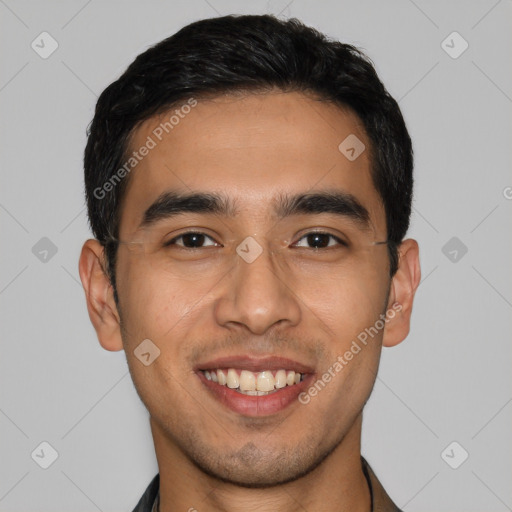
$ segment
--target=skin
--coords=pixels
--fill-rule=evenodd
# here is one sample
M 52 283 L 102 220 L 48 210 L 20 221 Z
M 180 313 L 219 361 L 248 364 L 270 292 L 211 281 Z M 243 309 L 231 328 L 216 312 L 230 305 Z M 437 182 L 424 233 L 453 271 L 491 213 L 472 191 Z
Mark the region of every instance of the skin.
M 110 284 L 104 272 L 103 249 L 95 239 L 84 243 L 79 265 L 90 317 L 102 346 L 111 352 L 124 349 L 137 392 L 148 409 L 161 480 L 161 511 L 187 510 L 214 511 L 293 511 L 302 507 L 309 511 L 369 511 L 371 499 L 360 461 L 362 411 L 374 385 L 382 346 L 392 347 L 408 335 L 414 295 L 420 280 L 418 244 L 412 238 L 401 243 L 399 270 L 390 281 L 387 246 L 366 243 L 386 239 L 385 210 L 371 179 L 368 149 L 351 163 L 337 147 L 351 133 L 371 147 L 360 121 L 352 112 L 298 93 L 271 93 L 229 96 L 201 102 L 143 159 L 131 175 L 121 210 L 120 240 L 156 242 L 166 234 L 177 235 L 194 226 L 224 246 L 197 249 L 194 257 L 175 247 L 163 258 L 137 244 L 120 245 L 116 273 L 120 305 L 116 305 Z M 357 335 L 395 304 L 402 307 L 386 325 L 307 406 L 295 402 L 276 414 L 254 418 L 232 412 L 209 394 L 193 369 L 198 362 L 235 354 L 280 355 L 314 367 L 316 381 L 348 349 Z M 369 211 L 373 233 L 363 236 L 353 229 L 354 249 L 348 254 L 338 247 L 316 250 L 306 247 L 300 254 L 290 246 L 306 233 L 317 228 L 338 235 L 341 220 L 332 214 L 302 215 L 277 221 L 272 214 L 272 199 L 279 193 L 308 193 L 321 189 L 351 192 Z M 235 218 L 190 213 L 164 223 L 149 237 L 137 228 L 147 207 L 166 190 L 220 192 L 238 201 Z M 248 265 L 233 250 L 249 235 L 264 249 L 260 257 Z M 134 355 L 135 347 L 149 337 L 162 353 L 150 366 L 144 366 Z M 131 148 L 138 148 L 166 116 L 145 121 L 134 133 Z

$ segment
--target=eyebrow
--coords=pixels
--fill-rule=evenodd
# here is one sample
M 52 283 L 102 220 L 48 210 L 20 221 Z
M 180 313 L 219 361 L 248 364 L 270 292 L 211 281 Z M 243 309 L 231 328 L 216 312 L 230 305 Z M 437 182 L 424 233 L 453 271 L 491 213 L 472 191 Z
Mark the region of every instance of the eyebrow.
M 279 194 L 273 201 L 274 216 L 279 219 L 302 214 L 334 214 L 354 222 L 363 231 L 371 230 L 370 216 L 368 211 L 354 195 L 341 191 L 318 192 L 292 195 L 286 194 Z M 168 191 L 161 194 L 147 209 L 144 213 L 139 228 L 148 228 L 161 220 L 168 219 L 187 213 L 194 213 L 216 215 L 234 218 L 238 213 L 236 201 L 222 194 L 210 193 L 183 193 Z

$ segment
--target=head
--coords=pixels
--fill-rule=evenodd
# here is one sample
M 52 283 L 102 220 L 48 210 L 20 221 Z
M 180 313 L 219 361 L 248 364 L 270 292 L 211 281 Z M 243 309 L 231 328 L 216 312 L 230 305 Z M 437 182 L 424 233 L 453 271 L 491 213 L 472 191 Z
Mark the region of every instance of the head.
M 96 239 L 85 243 L 79 270 L 86 291 L 90 316 L 103 346 L 109 350 L 125 350 L 136 389 L 151 414 L 153 434 L 201 470 L 218 478 L 248 486 L 275 485 L 312 471 L 348 437 L 358 441 L 353 431 L 374 383 L 382 346 L 394 346 L 407 336 L 414 292 L 419 282 L 418 250 L 415 241 L 405 239 L 411 210 L 413 156 L 410 138 L 398 106 L 380 81 L 370 60 L 357 47 L 333 41 L 296 20 L 281 21 L 271 16 L 229 16 L 195 22 L 138 56 L 123 75 L 101 94 L 89 132 L 84 161 L 87 204 L 91 227 Z M 260 368 L 264 358 L 275 374 L 278 365 L 297 366 L 308 380 L 304 392 L 330 372 L 329 382 L 307 405 L 296 400 L 281 411 L 255 399 L 244 414 L 212 393 L 204 373 L 214 365 Z M 160 353 L 147 367 L 136 355 L 142 341 L 150 339 L 150 358 Z M 342 142 L 356 140 L 357 158 L 348 158 Z M 373 326 L 377 332 L 362 342 L 361 333 Z M 354 357 L 342 364 L 338 358 L 351 349 Z M 374 325 L 384 314 L 383 328 Z

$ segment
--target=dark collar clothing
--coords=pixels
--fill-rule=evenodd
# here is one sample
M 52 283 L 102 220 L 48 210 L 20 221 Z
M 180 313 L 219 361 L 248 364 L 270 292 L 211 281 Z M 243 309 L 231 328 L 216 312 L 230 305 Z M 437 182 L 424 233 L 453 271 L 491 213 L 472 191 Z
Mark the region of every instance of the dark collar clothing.
M 372 512 L 402 512 L 393 502 L 384 489 L 366 460 L 361 456 L 363 471 L 368 482 L 370 490 L 372 505 Z M 157 474 L 150 483 L 133 512 L 157 512 L 157 503 L 159 495 L 159 474 Z
M 368 482 L 372 499 L 372 512 L 402 512 L 393 502 L 385 490 L 370 466 L 365 459 L 361 456 L 363 471 L 364 472 Z

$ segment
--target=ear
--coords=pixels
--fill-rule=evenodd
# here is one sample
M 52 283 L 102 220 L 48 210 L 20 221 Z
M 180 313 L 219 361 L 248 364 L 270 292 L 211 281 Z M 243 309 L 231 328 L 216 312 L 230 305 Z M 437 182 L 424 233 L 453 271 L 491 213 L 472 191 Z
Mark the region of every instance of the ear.
M 410 321 L 415 293 L 420 283 L 421 275 L 418 243 L 412 239 L 407 239 L 400 244 L 399 249 L 399 260 L 398 269 L 392 280 L 389 295 L 386 315 L 387 319 L 384 331 L 383 342 L 383 346 L 390 347 L 397 345 L 407 337 L 410 329 Z
M 123 349 L 120 327 L 120 318 L 114 298 L 113 289 L 104 267 L 104 248 L 97 240 L 91 239 L 84 242 L 79 261 L 79 274 L 85 292 L 88 310 L 91 321 L 96 331 L 99 341 L 103 348 L 110 351 L 118 351 Z

